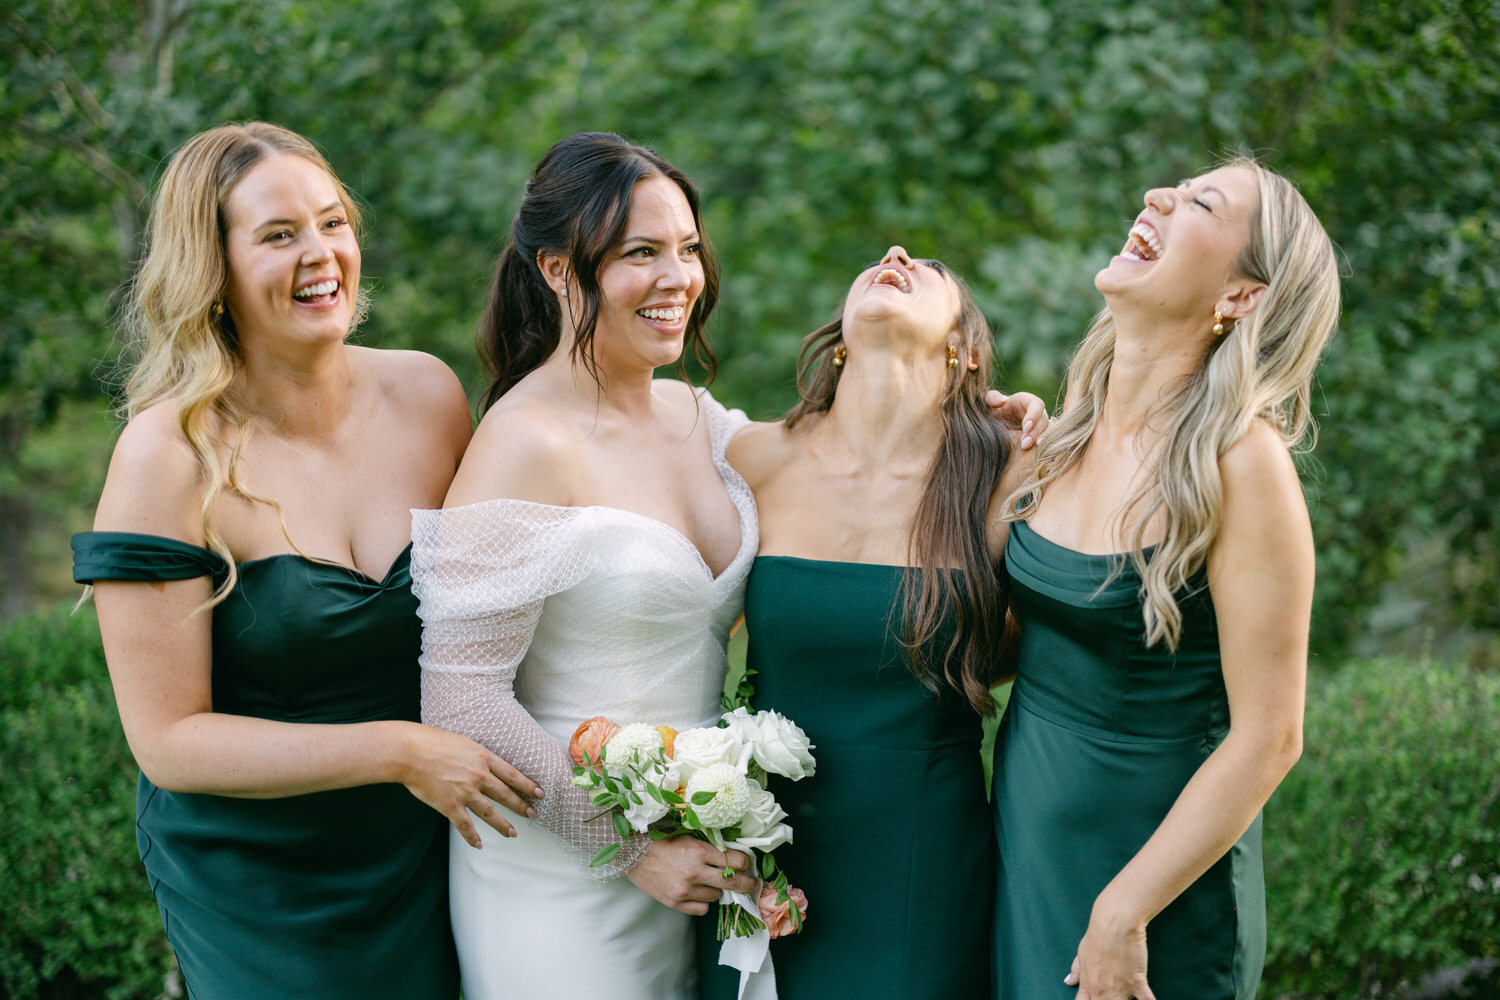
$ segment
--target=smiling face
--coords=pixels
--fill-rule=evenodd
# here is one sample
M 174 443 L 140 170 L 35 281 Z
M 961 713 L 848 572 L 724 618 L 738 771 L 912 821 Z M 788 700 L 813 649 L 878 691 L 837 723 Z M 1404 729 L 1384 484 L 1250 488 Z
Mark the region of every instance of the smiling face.
M 333 179 L 319 165 L 294 154 L 278 153 L 268 157 L 249 170 L 227 197 L 224 206 L 228 278 L 224 301 L 243 349 L 251 350 L 269 338 L 284 337 L 303 342 L 340 341 L 348 334 L 355 312 L 361 257 L 349 214 Z
M 596 275 L 602 297 L 593 345 L 595 359 L 602 364 L 658 367 L 675 362 L 682 355 L 685 331 L 705 283 L 701 238 L 688 201 L 676 182 L 658 173 L 639 180 L 632 192 L 628 217 L 622 241 L 608 252 Z
M 893 329 L 895 336 L 929 341 L 940 349 L 950 342 L 956 344 L 960 301 L 957 288 L 941 261 L 927 259 L 913 260 L 900 245 L 892 246 L 881 260 L 862 271 L 855 279 L 845 300 L 843 319 L 844 336 L 860 338 L 860 328 Z
M 1130 229 L 1124 248 L 1095 277 L 1095 285 L 1109 300 L 1129 298 L 1156 309 L 1199 319 L 1214 312 L 1239 278 L 1238 260 L 1247 242 L 1259 203 L 1258 183 L 1251 170 L 1241 167 L 1224 167 L 1183 182 L 1175 188 L 1156 188 L 1145 192 L 1145 207 Z

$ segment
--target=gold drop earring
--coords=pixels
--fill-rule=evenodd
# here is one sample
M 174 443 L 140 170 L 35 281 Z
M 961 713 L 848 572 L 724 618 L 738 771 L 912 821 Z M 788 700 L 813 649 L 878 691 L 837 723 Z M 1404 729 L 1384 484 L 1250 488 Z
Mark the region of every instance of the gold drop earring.
M 959 363 L 955 346 L 949 345 L 947 348 L 947 365 L 950 369 L 959 367 Z
M 832 362 L 833 368 L 843 368 L 847 355 L 846 347 L 841 343 L 834 349 Z
M 1223 336 L 1225 332 L 1225 328 L 1222 321 L 1223 317 L 1220 311 L 1216 309 L 1214 315 L 1214 322 L 1212 331 L 1215 336 Z

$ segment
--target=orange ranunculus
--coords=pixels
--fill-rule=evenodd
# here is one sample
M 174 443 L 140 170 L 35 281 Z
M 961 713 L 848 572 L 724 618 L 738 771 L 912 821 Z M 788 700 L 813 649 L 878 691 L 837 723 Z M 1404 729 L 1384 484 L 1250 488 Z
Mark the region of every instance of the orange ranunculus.
M 773 939 L 797 932 L 791 916 L 791 906 L 796 906 L 801 918 L 805 922 L 808 905 L 804 891 L 793 887 L 788 888 L 789 900 L 777 903 L 777 890 L 773 885 L 765 884 L 757 901 L 761 918 Z
M 603 716 L 596 716 L 584 721 L 578 726 L 571 738 L 569 746 L 569 754 L 575 764 L 583 766 L 586 751 L 589 759 L 597 765 L 601 750 L 607 740 L 619 729 L 618 725 Z
M 670 759 L 673 757 L 675 738 L 678 731 L 667 725 L 660 725 L 655 727 L 661 738 L 666 758 Z

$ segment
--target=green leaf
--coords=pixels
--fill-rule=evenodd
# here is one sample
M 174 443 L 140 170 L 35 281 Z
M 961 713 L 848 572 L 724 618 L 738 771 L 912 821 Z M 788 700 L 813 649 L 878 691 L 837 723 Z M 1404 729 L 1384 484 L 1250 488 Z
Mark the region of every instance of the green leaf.
M 590 867 L 598 867 L 610 863 L 618 854 L 621 848 L 620 844 L 611 844 L 600 849 L 594 856 L 590 863 Z

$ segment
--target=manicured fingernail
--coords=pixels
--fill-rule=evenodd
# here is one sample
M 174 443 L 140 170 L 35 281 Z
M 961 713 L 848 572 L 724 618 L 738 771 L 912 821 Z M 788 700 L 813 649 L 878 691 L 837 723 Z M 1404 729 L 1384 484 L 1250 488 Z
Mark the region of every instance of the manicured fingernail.
M 1034 442 L 1032 437 L 1029 435 L 1024 435 L 1021 441 L 1021 446 L 1023 450 L 1028 449 L 1032 446 Z
M 536 809 L 532 807 L 528 807 L 526 811 L 526 815 L 530 818 L 535 818 L 537 814 Z
M 544 797 L 544 790 L 539 786 L 534 788 L 533 794 L 535 798 L 540 798 Z
M 1028 418 L 1023 423 L 1022 427 L 1023 431 L 1029 431 L 1032 427 L 1034 422 Z

